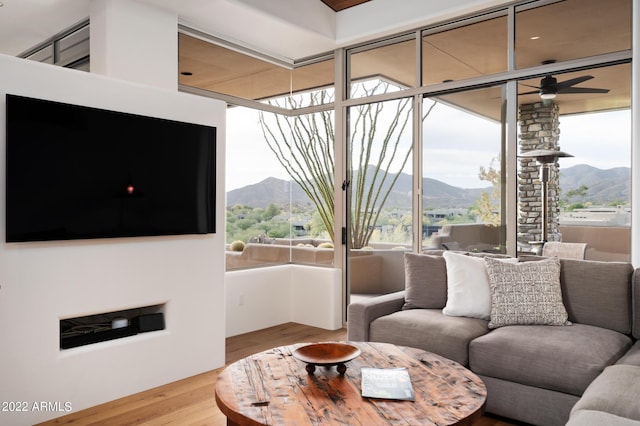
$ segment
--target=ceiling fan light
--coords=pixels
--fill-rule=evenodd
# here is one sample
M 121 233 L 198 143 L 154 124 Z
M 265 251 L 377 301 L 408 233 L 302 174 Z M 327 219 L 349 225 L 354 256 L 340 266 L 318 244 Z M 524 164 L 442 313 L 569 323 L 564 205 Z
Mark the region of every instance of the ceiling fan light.
M 553 99 L 556 97 L 556 93 L 551 92 L 543 93 L 541 91 L 540 96 L 541 98 L 545 100 Z

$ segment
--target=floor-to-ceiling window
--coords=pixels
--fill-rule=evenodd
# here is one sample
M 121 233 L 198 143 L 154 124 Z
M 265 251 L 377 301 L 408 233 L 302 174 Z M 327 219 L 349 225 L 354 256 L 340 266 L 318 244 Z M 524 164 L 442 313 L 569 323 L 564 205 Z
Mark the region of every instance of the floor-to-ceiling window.
M 348 173 L 350 209 L 348 240 L 349 251 L 348 264 L 351 292 L 361 294 L 378 294 L 401 290 L 404 284 L 403 263 L 403 251 L 411 250 L 413 231 L 412 204 L 413 200 L 412 179 L 412 97 L 355 106 L 349 109 L 349 135 L 348 148 L 350 163 Z M 388 83 L 375 82 L 371 85 Z
M 307 238 L 310 244 L 340 245 L 344 236 L 333 234 L 328 224 L 343 212 L 334 212 L 333 218 L 321 207 L 332 205 L 329 185 L 318 179 L 305 192 L 303 183 L 332 175 L 337 149 L 347 158 L 343 193 L 336 191 L 332 197 L 348 197 L 348 256 L 360 251 L 402 250 L 458 247 L 474 250 L 504 251 L 509 246 L 509 254 L 531 250 L 527 242 L 541 238 L 540 214 L 527 217 L 526 209 L 540 210 L 538 165 L 535 160 L 523 160 L 520 155 L 535 145 L 527 145 L 531 132 L 539 132 L 543 148 L 547 137 L 557 138 L 550 148 L 567 151 L 575 156 L 559 159 L 556 211 L 547 212 L 547 217 L 559 217 L 558 238 L 588 242 L 586 233 L 578 236 L 564 228 L 569 217 L 600 206 L 628 216 L 629 170 L 631 1 L 564 0 L 523 2 L 346 49 L 344 67 L 334 75 L 335 64 L 331 58 L 311 64 L 283 66 L 268 60 L 246 66 L 229 52 L 208 52 L 196 42 L 195 57 L 186 54 L 184 64 L 192 64 L 197 72 L 181 76 L 181 84 L 221 94 L 231 105 L 254 101 L 250 108 L 266 110 L 261 118 L 241 121 L 239 135 L 254 125 L 263 133 L 253 141 L 269 151 L 261 159 L 289 176 L 291 201 L 299 185 L 309 198 L 307 207 L 291 203 L 286 212 L 291 230 L 288 239 Z M 602 198 L 595 181 L 587 183 L 588 175 L 575 173 L 584 165 L 622 176 L 621 190 Z M 544 119 L 529 129 L 525 119 L 538 104 L 546 107 L 553 103 L 559 126 L 549 137 Z M 238 140 L 238 155 L 227 163 L 228 173 L 250 174 L 247 150 L 260 151 Z M 319 166 L 315 172 L 296 183 L 293 169 L 287 170 L 287 161 Z M 525 161 L 529 161 L 531 200 L 526 200 L 528 185 L 517 181 Z M 345 115 L 344 128 L 333 128 L 333 106 Z M 321 149 L 295 153 L 296 138 Z M 333 94 L 333 81 L 347 81 L 343 99 Z M 281 148 L 268 147 L 271 132 L 280 134 Z M 602 155 L 591 157 L 582 150 L 588 145 L 599 148 Z M 399 277 L 390 279 L 401 287 L 402 271 L 394 267 Z M 605 161 L 605 153 L 616 153 L 616 160 Z M 376 190 L 374 177 L 386 179 Z M 315 203 L 309 189 L 319 190 Z M 480 236 L 471 233 L 479 228 L 485 233 Z M 599 123 L 596 130 L 586 130 L 595 123 Z M 264 117 L 273 118 L 265 127 Z M 207 78 L 193 78 L 204 72 Z
M 534 150 L 555 150 L 564 153 L 550 160 L 522 157 L 518 162 L 518 250 L 528 251 L 544 241 L 559 241 L 586 244 L 585 258 L 597 260 L 630 260 L 630 190 L 631 126 L 630 103 L 631 68 L 627 58 L 620 54 L 631 49 L 631 2 L 627 0 L 604 2 L 593 0 L 568 0 L 560 2 L 526 3 L 515 7 L 515 68 L 520 69 L 540 69 L 539 74 L 518 81 L 518 141 L 521 157 Z
M 403 253 L 412 249 L 414 220 L 413 215 L 414 194 L 413 189 L 413 116 L 414 106 L 412 97 L 402 97 L 402 91 L 417 86 L 416 69 L 416 34 L 408 34 L 351 50 L 348 54 L 348 87 L 347 96 L 352 99 L 364 100 L 348 108 L 347 115 L 348 119 L 347 138 L 345 146 L 348 161 L 347 174 L 348 225 L 346 234 L 348 279 L 351 294 L 368 295 L 387 293 L 404 288 Z M 391 96 L 391 100 L 371 102 L 365 100 L 377 96 Z

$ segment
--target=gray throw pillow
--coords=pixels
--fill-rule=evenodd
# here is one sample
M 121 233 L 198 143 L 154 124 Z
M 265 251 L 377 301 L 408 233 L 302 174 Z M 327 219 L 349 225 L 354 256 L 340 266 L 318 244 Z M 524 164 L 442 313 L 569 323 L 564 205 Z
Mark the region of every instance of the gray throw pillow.
M 535 262 L 509 263 L 493 258 L 485 258 L 489 280 L 492 301 L 490 322 L 487 327 L 494 328 L 510 325 L 568 325 L 568 315 L 563 303 L 560 282 L 560 261 L 556 258 L 551 258 Z
M 405 280 L 405 302 L 402 309 L 414 309 L 418 308 L 429 309 L 441 309 L 445 306 L 447 298 L 447 275 L 445 259 L 441 256 L 436 256 L 411 253 L 404 253 Z

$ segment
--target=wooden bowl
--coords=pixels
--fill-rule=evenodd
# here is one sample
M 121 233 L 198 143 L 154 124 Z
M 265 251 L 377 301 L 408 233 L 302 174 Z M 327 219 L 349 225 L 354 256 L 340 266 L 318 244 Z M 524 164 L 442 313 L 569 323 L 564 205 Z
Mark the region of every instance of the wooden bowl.
M 310 375 L 314 372 L 316 366 L 321 366 L 330 367 L 336 365 L 339 373 L 343 375 L 347 368 L 344 364 L 360 355 L 360 349 L 352 345 L 344 343 L 316 343 L 299 347 L 293 352 L 293 356 L 297 359 L 306 363 L 306 370 Z

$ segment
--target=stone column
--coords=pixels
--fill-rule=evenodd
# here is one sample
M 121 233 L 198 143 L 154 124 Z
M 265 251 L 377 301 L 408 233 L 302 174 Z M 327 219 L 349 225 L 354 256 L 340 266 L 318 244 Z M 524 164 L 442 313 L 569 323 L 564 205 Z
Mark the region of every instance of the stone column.
M 540 165 L 535 158 L 520 158 L 520 168 L 518 178 L 518 200 L 519 204 L 518 225 L 518 247 L 529 248 L 529 241 L 540 241 L 544 239 L 542 235 L 542 208 L 543 204 L 541 199 L 542 185 L 540 173 Z M 541 102 L 530 104 L 524 104 L 519 106 L 520 140 L 520 153 L 541 149 L 559 150 L 559 112 L 557 104 L 551 101 L 547 102 Z M 560 241 L 561 237 L 558 228 L 559 219 L 558 164 L 557 160 L 550 165 L 550 173 L 547 187 L 548 207 L 547 215 L 548 230 L 547 241 Z

